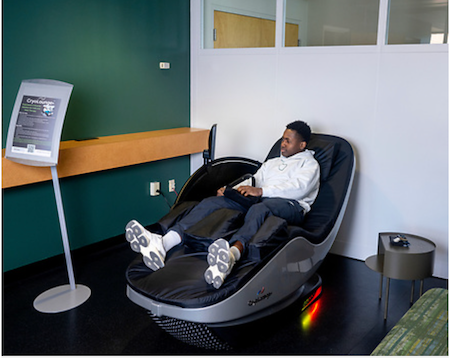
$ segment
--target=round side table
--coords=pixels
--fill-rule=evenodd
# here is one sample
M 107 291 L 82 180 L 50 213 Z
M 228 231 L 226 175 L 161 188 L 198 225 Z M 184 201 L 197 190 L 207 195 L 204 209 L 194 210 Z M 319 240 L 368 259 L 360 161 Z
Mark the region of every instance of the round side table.
M 415 235 L 400 233 L 386 232 L 384 233 L 379 233 L 378 248 L 378 254 L 369 257 L 365 260 L 365 264 L 372 270 L 381 273 L 380 284 L 380 293 L 379 298 L 382 299 L 383 276 L 387 278 L 386 286 L 384 319 L 387 319 L 390 279 L 412 280 L 411 299 L 411 304 L 413 301 L 415 280 L 421 279 L 420 290 L 420 297 L 423 292 L 423 279 L 432 276 L 434 264 L 435 249 L 436 247 L 433 242 L 425 238 Z M 390 244 L 390 237 L 395 237 L 398 235 L 404 235 L 410 244 L 408 247 L 395 246 Z

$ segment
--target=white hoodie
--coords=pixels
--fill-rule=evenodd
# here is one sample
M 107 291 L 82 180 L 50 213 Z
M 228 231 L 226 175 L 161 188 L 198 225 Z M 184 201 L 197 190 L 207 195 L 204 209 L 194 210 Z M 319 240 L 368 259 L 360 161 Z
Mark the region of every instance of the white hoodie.
M 309 211 L 318 194 L 320 182 L 320 167 L 314 156 L 314 151 L 306 150 L 286 158 L 282 156 L 268 160 L 261 167 L 254 176 L 256 187 L 262 188 L 263 192 L 263 197 L 276 197 L 297 200 L 301 206 L 305 209 L 305 214 Z

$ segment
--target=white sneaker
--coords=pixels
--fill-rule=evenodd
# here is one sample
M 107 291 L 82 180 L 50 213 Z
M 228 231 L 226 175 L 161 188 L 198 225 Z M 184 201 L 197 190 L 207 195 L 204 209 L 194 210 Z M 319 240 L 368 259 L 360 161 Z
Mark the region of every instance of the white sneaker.
M 126 230 L 125 234 L 126 238 L 130 243 L 132 250 L 142 254 L 145 265 L 154 271 L 164 267 L 164 261 L 166 254 L 163 244 L 161 235 L 151 233 L 135 220 L 131 220 L 126 226 Z
M 231 271 L 236 261 L 234 256 L 230 249 L 229 243 L 223 239 L 218 239 L 209 246 L 208 251 L 207 261 L 210 267 L 205 271 L 204 276 L 205 280 L 208 284 L 212 284 L 216 289 L 220 288 L 223 283 L 225 279 Z

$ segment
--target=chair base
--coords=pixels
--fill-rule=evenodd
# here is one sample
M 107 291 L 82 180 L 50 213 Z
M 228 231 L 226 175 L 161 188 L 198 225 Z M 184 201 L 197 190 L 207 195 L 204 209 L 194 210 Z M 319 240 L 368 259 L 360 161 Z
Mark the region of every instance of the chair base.
M 157 325 L 175 338 L 187 344 L 208 350 L 223 351 L 229 351 L 235 348 L 249 343 L 251 339 L 263 336 L 268 327 L 274 328 L 277 325 L 283 324 L 283 319 L 274 314 L 261 318 L 255 317 L 253 321 L 247 317 L 245 322 L 233 321 L 235 322 L 227 322 L 227 325 L 219 324 L 209 324 L 192 322 L 170 317 L 159 317 L 149 312 L 150 315 Z M 289 309 L 292 307 L 300 313 L 304 311 L 320 298 L 322 291 L 322 282 L 321 277 L 317 274 L 315 274 L 298 290 L 299 296 L 294 303 L 286 307 L 282 303 L 278 309 L 280 311 Z M 273 308 L 277 312 L 277 307 Z

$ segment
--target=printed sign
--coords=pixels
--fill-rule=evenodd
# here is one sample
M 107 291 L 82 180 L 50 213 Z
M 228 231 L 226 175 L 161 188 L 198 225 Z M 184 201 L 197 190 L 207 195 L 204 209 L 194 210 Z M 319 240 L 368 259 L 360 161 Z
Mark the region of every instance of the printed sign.
M 57 164 L 61 132 L 67 106 L 73 86 L 67 83 L 51 80 L 25 80 L 21 84 L 12 115 L 8 132 L 8 136 L 5 157 L 11 160 L 24 164 L 38 166 L 51 166 Z

